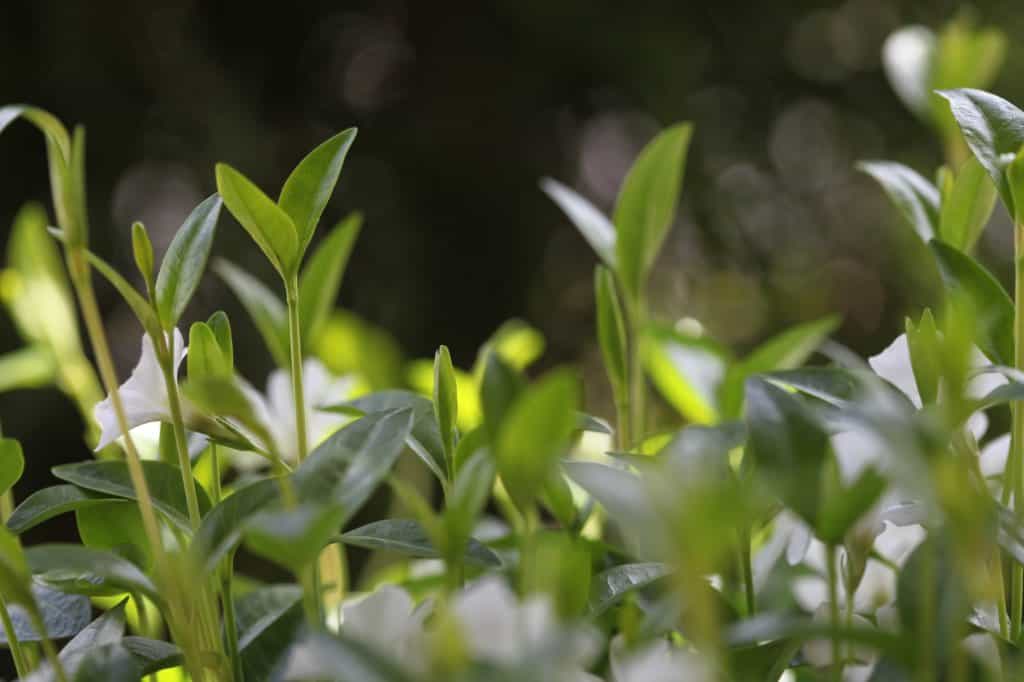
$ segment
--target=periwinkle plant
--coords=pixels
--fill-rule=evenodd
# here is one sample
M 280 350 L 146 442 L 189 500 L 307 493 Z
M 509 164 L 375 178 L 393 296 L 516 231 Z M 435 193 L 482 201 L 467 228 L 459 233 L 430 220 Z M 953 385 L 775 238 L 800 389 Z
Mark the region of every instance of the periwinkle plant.
M 923 47 L 919 63 L 898 82 L 905 98 L 939 130 L 949 157 L 934 182 L 895 162 L 866 161 L 859 165 L 882 185 L 906 224 L 928 244 L 947 294 L 941 305 L 908 318 L 904 333 L 866 362 L 827 339 L 841 322 L 834 315 L 794 325 L 740 358 L 708 336 L 695 320 L 669 324 L 648 313 L 648 277 L 675 218 L 692 126 L 672 125 L 650 142 L 627 175 L 610 218 L 562 183 L 541 183 L 595 251 L 596 336 L 617 411 L 612 424 L 584 412 L 578 373 L 558 367 L 530 381 L 525 370 L 544 349 L 541 335 L 521 321 L 502 325 L 470 364 L 441 345 L 434 358 L 407 364 L 408 390 L 367 365 L 345 378 L 330 375 L 331 339 L 348 339 L 368 355 L 384 336 L 364 326 L 331 327 L 340 284 L 362 222 L 358 213 L 343 219 L 305 259 L 355 136 L 354 128 L 330 138 L 298 163 L 275 200 L 227 164 L 215 167 L 218 192 L 194 208 L 160 260 L 139 222 L 128 233 L 142 290 L 89 250 L 83 133 L 30 106 L 0 107 L 0 130 L 22 117 L 45 135 L 56 227 L 37 206 L 19 212 L 5 287 L 23 286 L 28 301 L 56 301 L 54 317 L 36 321 L 8 297 L 28 349 L 0 362 L 19 383 L 57 382 L 95 422 L 86 435 L 97 459 L 53 468 L 58 484 L 32 492 L 15 507 L 12 490 L 30 460 L 12 438 L 0 441 L 0 626 L 19 678 L 35 680 L 209 680 L 555 681 L 1015 680 L 1024 672 L 1019 646 L 1024 628 L 1024 345 L 1024 112 L 997 96 L 975 89 L 945 89 L 940 95 L 963 138 L 952 140 L 928 88 L 950 80 L 950 55 L 964 46 L 996 60 L 1000 38 L 959 25 Z M 263 394 L 236 372 L 233 326 L 222 311 L 179 328 L 205 270 L 224 205 L 282 278 L 283 296 L 227 260 L 213 266 L 247 310 L 277 366 Z M 141 355 L 129 379 L 119 384 L 93 290 L 93 269 L 118 291 L 142 327 Z M 1014 219 L 1017 248 L 1014 297 L 972 255 L 998 199 Z M 74 513 L 81 543 L 21 546 L 23 532 L 67 512 Z M 295 581 L 270 586 L 238 573 L 234 559 L 240 551 L 283 568 Z M 345 546 L 376 552 L 366 594 L 350 595 Z M 380 489 L 388 489 L 405 514 L 352 528 L 352 521 Z M 75 328 L 73 291 L 107 397 L 102 400 Z M 650 387 L 679 417 L 672 429 L 652 431 Z M 1010 434 L 991 434 L 989 415 L 1009 407 Z M 160 424 L 156 442 L 146 442 L 145 425 Z

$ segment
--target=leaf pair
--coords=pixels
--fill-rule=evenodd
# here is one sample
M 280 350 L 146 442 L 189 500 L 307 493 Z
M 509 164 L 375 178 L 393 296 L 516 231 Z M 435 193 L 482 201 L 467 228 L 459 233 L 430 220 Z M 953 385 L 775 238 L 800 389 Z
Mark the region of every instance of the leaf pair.
M 348 152 L 356 135 L 356 129 L 350 128 L 336 135 L 320 145 L 301 161 L 285 182 L 277 202 L 271 199 L 241 173 L 224 163 L 217 164 L 216 171 L 218 190 L 233 215 L 254 240 L 285 281 L 289 282 L 297 275 L 302 259 L 326 205 L 335 188 Z
M 306 350 L 315 346 L 335 302 L 350 254 L 361 229 L 362 215 L 354 212 L 342 220 L 321 243 L 299 276 L 299 314 L 301 339 Z M 227 261 L 221 260 L 215 266 L 216 271 L 243 305 L 262 337 L 274 360 L 281 366 L 289 366 L 289 345 L 287 309 L 278 296 L 259 280 L 240 268 Z

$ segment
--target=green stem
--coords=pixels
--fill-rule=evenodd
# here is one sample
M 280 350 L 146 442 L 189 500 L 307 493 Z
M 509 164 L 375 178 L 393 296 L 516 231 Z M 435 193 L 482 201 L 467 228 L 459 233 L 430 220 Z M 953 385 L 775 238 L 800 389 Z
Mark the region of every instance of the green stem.
M 232 553 L 227 560 L 222 580 L 221 590 L 222 610 L 223 610 L 226 652 L 231 662 L 233 682 L 243 682 L 244 676 L 238 646 L 238 632 L 233 594 L 232 571 L 234 557 Z
M 210 453 L 212 473 L 211 484 L 211 491 L 212 501 L 214 505 L 218 504 L 221 500 L 223 495 L 221 485 L 221 475 L 218 450 L 216 443 L 210 442 Z
M 25 679 L 31 671 L 27 661 L 20 642 L 15 631 L 14 626 L 5 602 L 0 597 L 0 623 L 3 627 L 8 639 L 8 644 L 17 674 L 20 679 Z
M 123 439 L 130 478 L 135 493 L 151 552 L 157 566 L 164 566 L 164 555 L 159 526 L 141 463 L 141 459 L 132 438 L 123 402 L 120 395 L 117 377 L 91 280 L 89 267 L 83 249 L 69 249 L 66 254 L 69 273 L 78 298 L 87 332 L 92 346 L 102 381 L 110 396 L 111 402 Z
M 47 635 L 46 626 L 37 606 L 34 602 L 25 606 L 28 612 L 34 628 L 40 635 L 40 644 L 46 657 L 52 668 L 58 682 L 68 682 L 67 676 L 57 651 L 52 641 Z
M 747 617 L 753 617 L 756 613 L 756 595 L 753 577 L 751 543 L 751 538 L 749 529 L 745 529 L 740 532 L 740 565 L 743 577 L 746 602 Z
M 291 375 L 293 395 L 295 406 L 295 420 L 298 457 L 299 462 L 303 461 L 307 453 L 307 441 L 305 399 L 303 388 L 303 379 L 302 354 L 298 284 L 297 279 L 292 278 L 286 286 L 286 293 L 289 327 Z
M 645 379 L 643 369 L 641 351 L 641 337 L 646 315 L 643 292 L 637 294 L 637 298 L 626 306 L 628 349 L 628 388 L 625 406 L 629 415 L 629 447 L 634 448 L 642 447 L 645 431 Z
M 838 578 L 837 564 L 838 554 L 836 545 L 832 544 L 827 547 L 827 574 L 828 582 L 831 636 L 832 664 L 832 677 L 835 682 L 841 682 L 842 678 L 843 664 L 840 638 L 838 632 L 840 625 L 840 612 L 838 600 Z
M 1024 407 L 1017 400 L 1011 403 L 1011 445 L 1009 459 L 1012 476 L 1013 505 L 1019 519 L 1024 517 Z M 1021 244 L 1024 239 L 1024 224 L 1016 224 L 1015 229 L 1015 273 L 1014 368 L 1024 369 L 1024 249 Z M 1014 561 L 1011 589 L 1011 640 L 1016 641 L 1021 637 L 1022 617 L 1024 613 L 1024 566 Z
M 201 520 L 195 483 L 188 446 L 181 405 L 179 390 L 175 373 L 173 349 L 168 349 L 167 339 L 161 336 L 153 339 L 159 354 L 171 415 L 171 421 L 176 447 L 190 523 L 193 530 L 198 530 Z

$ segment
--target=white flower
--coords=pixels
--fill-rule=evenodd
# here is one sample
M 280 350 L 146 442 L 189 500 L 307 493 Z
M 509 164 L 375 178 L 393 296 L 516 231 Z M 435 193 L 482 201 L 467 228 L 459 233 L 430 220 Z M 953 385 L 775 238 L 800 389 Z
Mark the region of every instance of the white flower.
M 711 666 L 696 653 L 691 653 L 670 645 L 666 640 L 662 639 L 632 651 L 628 650 L 621 635 L 617 635 L 612 642 L 610 649 L 610 659 L 612 675 L 611 682 L 675 682 L 683 680 L 690 682 L 711 682 L 717 679 Z
M 340 413 L 324 412 L 321 408 L 343 402 L 349 398 L 354 383 L 350 376 L 333 377 L 318 359 L 308 357 L 303 363 L 303 387 L 307 440 L 310 449 L 349 421 L 351 417 Z M 273 441 L 272 446 L 285 461 L 296 462 L 298 458 L 295 410 L 290 372 L 283 369 L 274 369 L 268 377 L 266 395 L 261 394 L 242 380 L 241 385 L 252 406 L 255 416 L 267 430 Z M 236 458 L 235 463 L 244 468 L 263 463 L 264 459 L 253 456 Z
M 129 378 L 118 390 L 125 410 L 129 429 L 153 422 L 162 421 L 167 422 L 171 420 L 167 387 L 152 341 L 148 335 L 143 335 L 140 358 Z M 94 417 L 102 429 L 96 451 L 101 450 L 123 435 L 109 396 L 94 407 Z M 187 352 L 182 334 L 175 328 L 173 334 L 173 367 L 176 374 Z
M 592 633 L 561 627 L 547 596 L 537 595 L 528 597 L 521 605 L 501 577 L 490 576 L 477 581 L 455 596 L 452 602 L 452 613 L 460 625 L 467 648 L 474 659 L 501 665 L 514 665 L 556 653 L 559 660 L 555 662 L 558 680 L 577 680 L 592 679 L 582 671 L 596 652 L 596 637 Z
M 346 600 L 341 606 L 342 616 L 340 627 L 341 632 L 365 644 L 379 654 L 392 660 L 410 672 L 424 671 L 425 665 L 423 624 L 428 608 L 417 608 L 411 596 L 402 588 L 386 584 L 370 594 Z

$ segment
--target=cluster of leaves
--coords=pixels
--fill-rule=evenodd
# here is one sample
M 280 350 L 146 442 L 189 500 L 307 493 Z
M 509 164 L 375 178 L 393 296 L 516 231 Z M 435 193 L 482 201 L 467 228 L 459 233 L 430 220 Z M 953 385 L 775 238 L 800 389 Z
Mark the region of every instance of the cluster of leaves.
M 332 308 L 362 221 L 356 214 L 343 220 L 305 258 L 356 134 L 351 128 L 327 140 L 299 162 L 275 201 L 233 167 L 216 166 L 217 192 L 190 213 L 158 264 L 143 224 L 130 233 L 142 290 L 88 249 L 84 133 L 31 106 L 0 107 L 0 131 L 20 117 L 42 130 L 46 143 L 57 227 L 34 205 L 20 212 L 12 239 L 9 301 L 29 347 L 0 360 L 10 386 L 57 382 L 95 422 L 86 436 L 99 458 L 54 468 L 55 483 L 13 504 L 12 488 L 25 470 L 25 457 L 16 440 L 0 439 L 0 632 L 22 680 L 162 680 L 556 680 L 1011 680 L 1024 672 L 1024 409 L 1024 254 L 1018 253 L 1015 298 L 971 254 L 1000 198 L 1024 239 L 1024 111 L 980 89 L 942 91 L 962 143 L 946 145 L 955 155 L 933 183 L 897 162 L 863 162 L 906 221 L 930 246 L 948 294 L 940 307 L 908 320 L 905 334 L 867 363 L 826 338 L 840 322 L 833 317 L 799 323 L 740 358 L 719 345 L 692 319 L 666 325 L 646 312 L 647 280 L 675 218 L 692 128 L 684 123 L 665 129 L 643 149 L 623 184 L 611 218 L 555 179 L 541 185 L 594 249 L 597 338 L 617 410 L 613 424 L 582 411 L 580 376 L 560 367 L 531 380 L 524 371 L 543 350 L 543 338 L 522 323 L 506 324 L 484 345 L 468 370 L 457 369 L 447 348 L 410 365 L 405 380 L 363 350 L 331 363 L 335 345 L 375 346 L 381 332 L 345 322 Z M 240 267 L 221 260 L 214 268 L 242 302 L 278 365 L 265 398 L 235 371 L 232 326 L 223 311 L 190 325 L 186 342 L 178 327 L 201 280 L 225 205 L 279 273 L 285 300 Z M 948 51 L 996 59 L 998 37 L 959 25 L 927 43 L 926 59 L 896 85 L 926 95 L 936 82 L 972 83 L 991 74 L 957 72 Z M 93 269 L 118 291 L 143 329 L 142 356 L 130 379 L 118 386 L 92 288 Z M 81 543 L 22 546 L 21 534 L 62 514 L 74 514 Z M 349 595 L 347 552 L 352 548 L 374 552 L 362 594 Z M 285 581 L 266 585 L 235 568 L 238 553 L 275 565 Z M 650 386 L 679 414 L 671 429 L 650 428 Z M 389 493 L 394 512 L 362 525 L 356 519 L 375 496 Z M 100 377 L 84 357 L 72 296 L 76 297 Z M 1010 409 L 1010 435 L 988 433 L 988 418 Z M 320 361 L 357 375 L 355 382 L 334 382 Z M 159 423 L 159 438 L 147 449 L 140 426 Z M 826 362 L 804 366 L 817 352 Z

